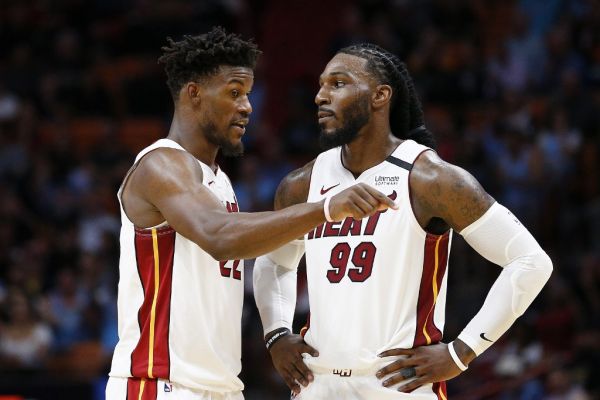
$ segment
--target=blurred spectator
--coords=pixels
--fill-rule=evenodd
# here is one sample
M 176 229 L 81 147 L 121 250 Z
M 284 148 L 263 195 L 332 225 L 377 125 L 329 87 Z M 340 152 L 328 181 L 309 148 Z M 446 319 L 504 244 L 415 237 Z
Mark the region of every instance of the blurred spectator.
M 557 370 L 549 374 L 546 383 L 546 387 L 547 393 L 544 397 L 545 400 L 586 400 L 590 399 L 581 386 L 574 381 L 573 378 L 569 372 L 565 370 Z
M 548 128 L 540 133 L 538 139 L 538 143 L 544 159 L 544 175 L 548 178 L 545 182 L 561 182 L 574 167 L 575 156 L 581 144 L 581 135 L 579 131 L 569 126 L 566 112 L 562 110 L 556 110 L 551 113 L 551 121 Z
M 49 326 L 38 317 L 34 311 L 33 306 L 23 291 L 15 288 L 10 290 L 5 303 L 5 310 L 6 320 L 0 324 L 0 369 L 35 369 L 43 367 L 48 355 L 52 340 L 52 334 Z
M 64 366 L 83 365 L 89 358 L 89 375 L 80 384 L 90 386 L 94 376 L 103 375 L 116 339 L 116 299 L 119 215 L 116 192 L 139 147 L 166 135 L 172 108 L 163 75 L 155 61 L 165 37 L 204 31 L 217 24 L 256 38 L 265 53 L 256 72 L 252 100 L 254 109 L 245 139 L 246 157 L 218 161 L 231 174 L 242 211 L 271 210 L 275 191 L 283 175 L 313 159 L 318 151 L 315 99 L 319 74 L 333 50 L 360 41 L 373 41 L 398 53 L 408 66 L 426 108 L 427 124 L 437 137 L 441 156 L 473 172 L 495 199 L 512 209 L 549 251 L 556 267 L 551 282 L 504 343 L 499 343 L 475 361 L 469 371 L 448 383 L 451 398 L 558 399 L 600 398 L 600 381 L 594 377 L 600 361 L 600 253 L 600 40 L 600 4 L 590 0 L 504 0 L 354 1 L 178 1 L 172 2 L 63 0 L 59 1 L 4 1 L 0 15 L 0 44 L 4 57 L 0 61 L 0 309 L 4 310 L 0 334 L 1 362 L 7 372 L 15 366 L 38 370 L 42 384 L 28 376 L 7 383 L 0 373 L 0 394 L 13 383 L 24 391 L 40 386 L 44 388 L 27 398 L 92 398 L 75 391 L 57 393 L 52 387 L 74 385 L 65 379 Z M 469 306 L 481 300 L 499 270 L 482 260 L 455 234 L 450 272 L 446 340 L 452 340 L 476 311 Z M 247 400 L 285 397 L 285 386 L 271 368 L 254 302 L 248 296 L 244 312 L 243 370 Z M 308 299 L 300 269 L 296 328 L 305 324 Z M 536 370 L 546 360 L 550 368 Z M 65 354 L 66 361 L 52 362 Z
M 65 267 L 57 272 L 55 287 L 50 292 L 44 306 L 45 318 L 51 323 L 54 333 L 53 349 L 59 352 L 68 350 L 69 347 L 90 337 L 89 333 L 85 324 L 86 313 L 90 304 L 90 293 L 85 290 L 85 288 L 78 285 L 79 280 L 74 270 L 69 267 Z

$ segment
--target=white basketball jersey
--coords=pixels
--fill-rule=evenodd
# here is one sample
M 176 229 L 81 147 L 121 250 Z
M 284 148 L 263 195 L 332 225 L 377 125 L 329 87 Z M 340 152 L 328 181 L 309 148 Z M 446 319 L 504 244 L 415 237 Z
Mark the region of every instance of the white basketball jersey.
M 324 224 L 305 235 L 308 288 L 311 313 L 304 340 L 319 351 L 319 357 L 306 359 L 307 363 L 317 369 L 371 369 L 383 361 L 376 355 L 390 348 L 409 348 L 439 342 L 442 337 L 446 289 L 446 274 L 451 232 L 440 235 L 429 234 L 421 228 L 412 210 L 409 193 L 409 176 L 414 160 L 428 148 L 407 139 L 385 161 L 365 171 L 357 178 L 341 164 L 341 147 L 320 154 L 313 165 L 308 202 L 317 202 L 359 182 L 365 183 L 389 196 L 400 206 L 398 210 L 387 210 L 361 220 L 348 218 L 344 221 Z
M 166 222 L 154 228 L 141 229 L 134 226 L 125 213 L 121 201 L 122 186 L 118 194 L 121 210 L 122 227 L 120 237 L 120 277 L 118 289 L 118 321 L 119 341 L 115 349 L 110 376 L 169 380 L 187 387 L 217 392 L 240 391 L 244 385 L 237 376 L 241 369 L 241 321 L 243 301 L 243 261 L 218 262 L 195 243 L 175 232 Z M 210 167 L 198 161 L 203 171 L 203 184 L 218 197 L 229 212 L 238 212 L 238 206 L 229 178 L 219 169 L 215 174 Z M 184 150 L 179 144 L 168 139 L 161 139 L 139 153 L 134 165 L 147 153 L 161 147 L 167 147 Z

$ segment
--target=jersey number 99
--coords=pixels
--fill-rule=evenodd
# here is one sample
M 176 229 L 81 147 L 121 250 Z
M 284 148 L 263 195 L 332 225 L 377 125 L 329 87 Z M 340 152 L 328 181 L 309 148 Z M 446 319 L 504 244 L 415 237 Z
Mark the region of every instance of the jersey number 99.
M 327 278 L 332 283 L 339 283 L 347 273 L 349 279 L 354 282 L 363 282 L 371 276 L 376 252 L 376 248 L 374 244 L 370 242 L 362 242 L 352 250 L 349 244 L 345 243 L 338 243 L 332 250 L 330 259 L 330 263 L 333 268 L 327 271 Z M 349 260 L 354 265 L 348 268 Z

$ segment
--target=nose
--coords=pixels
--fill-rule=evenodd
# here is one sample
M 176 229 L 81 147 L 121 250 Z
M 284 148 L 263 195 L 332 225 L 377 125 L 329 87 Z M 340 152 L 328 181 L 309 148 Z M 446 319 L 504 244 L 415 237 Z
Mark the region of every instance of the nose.
M 326 104 L 330 104 L 330 100 L 328 94 L 328 93 L 324 87 L 322 86 L 319 90 L 315 97 L 315 102 L 317 106 L 320 106 Z
M 250 102 L 248 97 L 246 95 L 238 104 L 238 112 L 244 116 L 245 117 L 246 117 L 252 113 L 252 106 Z

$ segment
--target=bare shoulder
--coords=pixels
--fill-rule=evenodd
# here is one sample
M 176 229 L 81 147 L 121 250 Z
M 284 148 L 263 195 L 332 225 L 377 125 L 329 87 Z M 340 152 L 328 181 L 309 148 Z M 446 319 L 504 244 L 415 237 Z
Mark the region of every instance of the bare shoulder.
M 419 222 L 426 224 L 432 218 L 441 218 L 455 230 L 460 231 L 483 215 L 495 201 L 485 190 L 481 185 L 472 175 L 462 168 L 444 161 L 434 151 L 425 151 L 415 162 L 410 177 L 410 183 L 413 206 Z
M 304 166 L 288 174 L 281 182 L 275 194 L 275 209 L 277 210 L 297 204 L 307 202 L 312 172 L 315 159 Z
M 183 188 L 188 185 L 201 184 L 203 176 L 202 169 L 196 159 L 190 154 L 181 150 L 170 148 L 159 148 L 149 153 L 139 161 L 137 168 L 131 173 L 131 189 L 140 193 L 151 191 L 160 188 L 162 192 L 179 187 Z
M 165 199 L 172 198 L 177 195 L 195 189 L 198 185 L 202 185 L 202 169 L 196 159 L 188 153 L 177 149 L 167 148 L 159 148 L 149 153 L 142 158 L 130 173 L 123 188 L 122 199 L 124 208 L 130 220 L 137 226 L 144 227 L 157 225 L 166 219 L 159 206 Z

